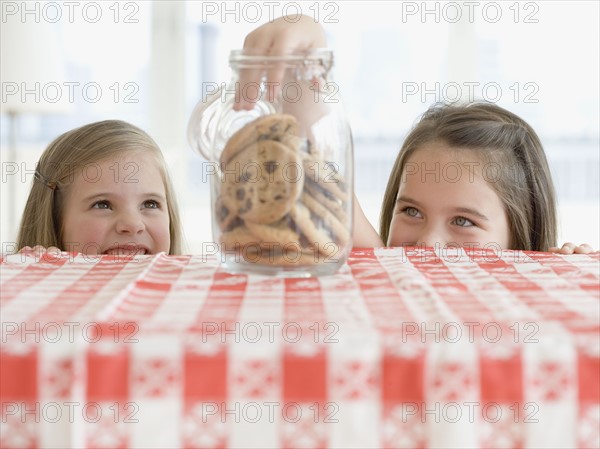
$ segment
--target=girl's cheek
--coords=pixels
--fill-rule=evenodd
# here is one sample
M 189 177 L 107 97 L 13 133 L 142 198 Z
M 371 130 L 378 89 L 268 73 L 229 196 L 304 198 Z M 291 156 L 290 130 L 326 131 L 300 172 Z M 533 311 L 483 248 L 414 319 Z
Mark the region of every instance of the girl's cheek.
M 412 238 L 413 230 L 405 223 L 403 221 L 399 215 L 394 215 L 391 221 L 390 226 L 390 230 L 388 236 L 388 242 L 386 242 L 388 246 L 401 246 L 402 242 L 409 242 L 415 240 Z

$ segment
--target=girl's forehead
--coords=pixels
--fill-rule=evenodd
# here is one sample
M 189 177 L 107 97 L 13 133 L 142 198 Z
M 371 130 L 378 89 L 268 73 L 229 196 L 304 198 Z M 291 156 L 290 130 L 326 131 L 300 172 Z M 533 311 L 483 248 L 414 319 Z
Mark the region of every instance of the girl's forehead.
M 143 179 L 162 179 L 166 190 L 165 174 L 163 165 L 160 158 L 151 151 L 127 150 L 115 154 L 101 158 L 95 162 L 91 162 L 79 167 L 75 175 L 75 181 L 90 183 L 109 182 L 112 180 L 117 183 L 122 182 L 138 182 Z
M 452 183 L 463 178 L 471 180 L 483 177 L 485 181 L 496 180 L 502 175 L 504 171 L 500 164 L 486 157 L 484 153 L 480 150 L 470 148 L 453 146 L 441 141 L 434 141 L 420 146 L 413 151 L 406 159 L 403 164 L 401 173 L 400 184 L 413 180 L 427 181 L 436 180 L 447 180 Z
M 129 149 L 115 154 L 109 157 L 104 158 L 97 162 L 100 164 L 115 162 L 120 163 L 141 163 L 154 165 L 159 166 L 159 161 L 157 157 L 153 152 L 141 149 Z
M 164 169 L 160 158 L 151 151 L 137 150 L 126 150 L 102 158 L 94 162 L 87 164 L 83 167 L 83 171 L 91 169 L 91 167 L 103 167 L 112 172 L 117 173 L 126 170 L 139 172 L 140 170 L 153 172 L 156 171 L 162 174 Z
M 471 163 L 475 164 L 484 162 L 482 151 L 470 148 L 453 146 L 444 141 L 436 140 L 424 144 L 416 148 L 411 155 L 407 158 L 407 162 L 421 161 L 424 162 L 443 162 L 441 161 L 464 163 Z

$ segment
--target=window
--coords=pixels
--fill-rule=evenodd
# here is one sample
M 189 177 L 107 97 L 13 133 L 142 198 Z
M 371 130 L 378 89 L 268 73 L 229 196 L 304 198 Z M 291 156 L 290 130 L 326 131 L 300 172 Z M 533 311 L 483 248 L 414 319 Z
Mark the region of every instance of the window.
M 562 230 L 560 241 L 588 242 L 600 248 L 599 199 L 599 10 L 598 2 L 271 2 L 174 2 L 100 2 L 101 17 L 86 3 L 74 8 L 71 22 L 68 5 L 57 2 L 14 2 L 17 8 L 31 8 L 3 18 L 30 25 L 46 21 L 58 35 L 66 76 L 57 81 L 68 95 L 64 82 L 78 83 L 69 112 L 53 115 L 19 114 L 17 130 L 18 161 L 31 169 L 47 144 L 62 132 L 92 121 L 113 118 L 124 119 L 145 129 L 162 147 L 177 187 L 190 252 L 200 252 L 203 242 L 211 240 L 209 187 L 206 181 L 204 159 L 189 148 L 186 137 L 187 119 L 207 87 L 229 81 L 228 57 L 230 50 L 242 47 L 245 34 L 274 17 L 299 11 L 318 18 L 327 32 L 329 45 L 335 52 L 334 78 L 340 89 L 353 130 L 355 145 L 357 196 L 374 226 L 378 225 L 379 208 L 389 172 L 405 135 L 418 117 L 434 101 L 476 98 L 490 100 L 519 114 L 535 128 L 544 143 L 558 192 Z M 23 179 L 8 176 L 3 163 L 2 214 L 2 242 L 15 241 L 15 227 L 9 224 L 9 195 L 15 195 L 18 210 L 11 219 L 20 216 L 32 178 L 31 172 Z M 6 163 L 9 124 L 8 115 L 2 114 L 2 160 Z M 60 19 L 56 21 L 55 5 L 62 9 Z

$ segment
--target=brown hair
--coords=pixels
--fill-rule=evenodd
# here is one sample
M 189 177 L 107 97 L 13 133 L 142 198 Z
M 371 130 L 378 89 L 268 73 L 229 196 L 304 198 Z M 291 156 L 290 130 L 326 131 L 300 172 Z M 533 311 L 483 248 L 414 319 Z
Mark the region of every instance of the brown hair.
M 170 243 L 170 254 L 180 254 L 182 249 L 182 236 L 180 216 L 173 188 L 161 150 L 153 139 L 142 130 L 124 121 L 108 120 L 86 125 L 67 132 L 55 139 L 44 151 L 37 165 L 35 175 L 21 221 L 17 239 L 17 247 L 41 245 L 45 247 L 54 246 L 64 250 L 62 239 L 62 216 L 65 197 L 77 171 L 88 165 L 112 158 L 119 159 L 126 151 L 149 152 L 155 157 L 162 176 L 165 189 L 169 219 Z
M 557 233 L 556 204 L 555 193 L 547 160 L 541 143 L 535 131 L 520 117 L 492 103 L 475 102 L 464 105 L 454 104 L 435 104 L 425 113 L 406 138 L 394 164 L 384 196 L 380 220 L 380 233 L 383 243 L 387 242 L 401 179 L 406 162 L 413 153 L 425 144 L 436 140 L 444 142 L 456 149 L 465 148 L 477 151 L 484 163 L 492 163 L 502 171 L 495 181 L 489 183 L 499 196 L 509 217 L 511 249 L 542 251 L 556 245 Z

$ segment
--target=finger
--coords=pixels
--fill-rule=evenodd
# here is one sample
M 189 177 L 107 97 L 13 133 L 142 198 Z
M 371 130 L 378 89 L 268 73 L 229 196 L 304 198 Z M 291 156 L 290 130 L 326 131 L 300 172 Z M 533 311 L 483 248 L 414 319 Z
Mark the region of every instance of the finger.
M 52 247 L 48 247 L 46 251 L 49 254 L 56 255 L 60 255 L 62 252 L 58 247 L 50 246 Z
M 279 27 L 278 38 L 287 42 L 287 46 L 291 48 L 298 49 L 325 48 L 327 45 L 325 30 L 312 18 L 308 16 L 286 16 L 276 25 Z
M 559 252 L 559 248 L 557 247 L 550 247 L 549 249 L 548 247 L 548 252 L 553 253 L 557 253 Z
M 234 104 L 234 110 L 251 110 L 259 99 L 260 85 L 265 72 L 264 68 L 262 68 L 251 63 L 246 63 L 244 67 L 240 67 L 238 71 L 238 82 L 235 87 L 236 91 L 236 98 Z M 269 54 L 272 43 L 269 38 L 263 37 L 263 33 L 255 31 L 249 34 L 244 41 L 243 56 L 257 56 Z
M 235 87 L 236 89 L 236 100 L 232 108 L 236 111 L 245 110 L 252 110 L 258 99 L 255 93 L 257 93 L 257 88 L 260 84 L 260 71 L 248 69 L 241 69 L 240 74 L 239 81 Z
M 33 251 L 31 247 L 30 246 L 26 246 L 22 248 L 17 252 L 20 253 L 29 253 Z
M 267 97 L 269 102 L 274 102 L 277 97 L 284 87 L 283 86 L 287 68 L 286 63 L 281 60 L 270 63 L 266 72 L 267 92 Z M 282 38 L 274 42 L 269 50 L 269 56 L 274 57 L 282 57 L 286 55 L 290 55 L 297 52 L 300 48 L 296 47 L 294 42 L 289 40 L 286 36 L 282 36 Z
M 277 35 L 277 39 L 270 43 L 269 52 L 269 56 L 300 55 L 308 54 L 314 48 L 325 47 L 325 37 L 323 33 L 319 33 L 316 37 L 313 32 L 304 35 L 288 25 L 281 28 Z M 267 72 L 267 80 L 270 82 L 283 84 L 285 80 L 286 65 L 283 63 L 272 65 Z M 296 24 L 293 26 L 299 26 L 302 24 Z M 295 81 L 295 77 L 290 78 Z M 306 21 L 306 18 L 301 19 Z
M 37 245 L 33 247 L 32 251 L 36 253 L 37 254 L 41 254 L 45 252 L 46 250 L 47 249 L 43 246 L 41 245 Z
M 49 262 L 54 262 L 60 259 L 61 257 L 62 251 L 58 248 L 53 246 L 49 246 L 51 247 L 46 248 L 44 252 L 39 253 L 40 259 L 41 260 Z
M 264 76 L 264 69 L 256 67 L 248 67 L 246 68 L 240 68 L 239 71 L 238 81 L 235 87 L 236 91 L 236 96 L 234 104 L 234 110 L 251 110 L 260 98 L 262 77 Z
M 588 254 L 594 251 L 592 247 L 588 244 L 583 244 L 576 247 L 575 246 L 574 253 L 577 254 Z
M 575 244 L 571 242 L 568 242 L 564 244 L 563 245 L 558 253 L 563 254 L 573 254 L 573 252 L 576 246 Z

